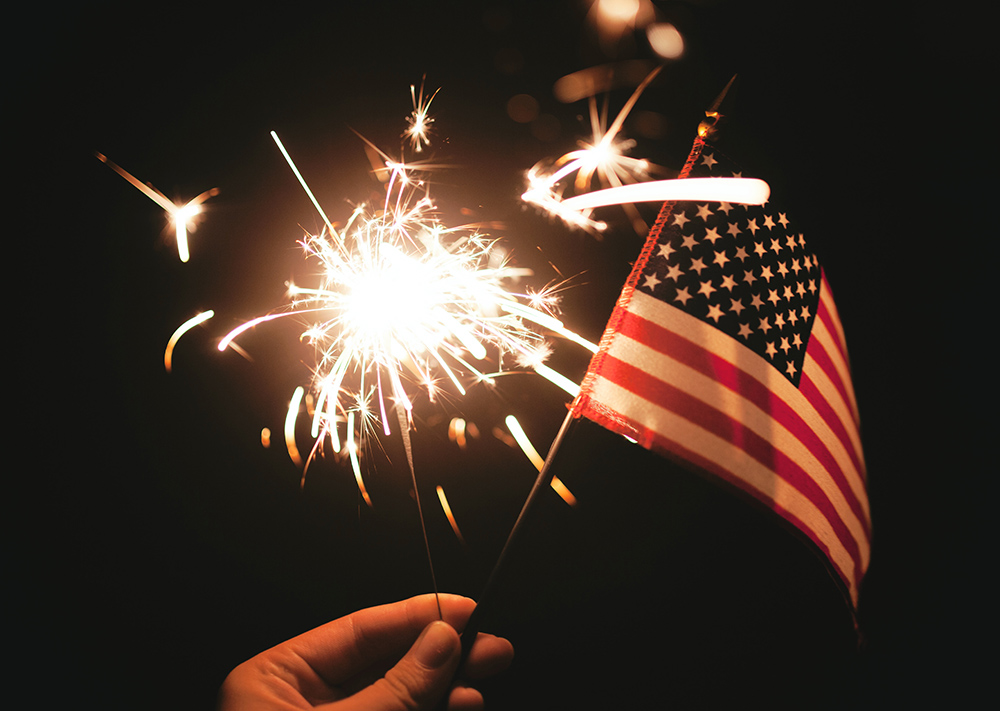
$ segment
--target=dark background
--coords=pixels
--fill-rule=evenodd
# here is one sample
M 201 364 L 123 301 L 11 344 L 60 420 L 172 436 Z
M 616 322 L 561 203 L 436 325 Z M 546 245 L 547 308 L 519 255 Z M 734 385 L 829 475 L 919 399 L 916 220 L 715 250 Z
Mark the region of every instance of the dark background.
M 367 478 L 375 509 L 361 503 L 349 467 L 323 460 L 304 483 L 281 446 L 260 447 L 260 427 L 280 431 L 290 391 L 308 380 L 308 355 L 292 326 L 265 327 L 241 340 L 254 362 L 213 348 L 231 326 L 282 304 L 285 280 L 308 273 L 294 240 L 320 223 L 267 133 L 276 129 L 333 220 L 378 189 L 355 129 L 396 155 L 414 83 L 436 89 L 434 158 L 453 167 L 436 175 L 435 193 L 447 221 L 497 221 L 516 261 L 536 270 L 535 285 L 573 276 L 564 297 L 565 321 L 596 340 L 641 241 L 619 222 L 603 240 L 569 231 L 519 204 L 524 171 L 538 160 L 564 153 L 587 134 L 585 103 L 560 104 L 551 85 L 567 73 L 611 61 L 654 58 L 639 32 L 602 46 L 581 2 L 373 2 L 351 8 L 91 4 L 86 10 L 30 9 L 12 24 L 7 66 L 10 174 L 15 182 L 8 230 L 9 394 L 11 452 L 8 550 L 18 673 L 39 703 L 108 708 L 212 708 L 216 688 L 230 668 L 259 651 L 346 612 L 431 590 L 399 437 L 386 438 Z M 974 18 L 940 7 L 892 12 L 877 3 L 858 13 L 804 3 L 654 2 L 659 19 L 675 23 L 687 40 L 685 57 L 669 63 L 635 110 L 659 114 L 656 132 L 628 123 L 638 155 L 679 168 L 704 110 L 733 74 L 740 74 L 721 139 L 797 218 L 827 271 L 846 328 L 863 424 L 874 526 L 873 558 L 859 608 L 861 647 L 839 591 L 816 556 L 780 525 L 745 502 L 594 427 L 583 426 L 568 446 L 559 474 L 581 500 L 573 510 L 552 495 L 545 502 L 485 628 L 511 638 L 518 652 L 513 668 L 484 687 L 490 708 L 719 707 L 742 703 L 801 708 L 879 708 L 901 702 L 963 704 L 986 665 L 973 639 L 989 636 L 983 569 L 987 524 L 977 512 L 994 469 L 972 446 L 987 439 L 986 390 L 975 382 L 990 361 L 973 316 L 986 297 L 977 269 L 993 262 L 987 224 L 975 217 L 987 198 L 979 149 L 990 142 L 974 69 L 985 64 L 986 46 Z M 514 412 L 543 451 L 562 421 L 566 398 L 536 376 L 512 375 L 459 401 L 417 406 L 416 463 L 440 589 L 478 596 L 535 475 L 528 461 L 489 433 Z M 161 210 L 93 157 L 95 149 L 178 200 L 218 186 L 181 265 Z M 507 115 L 506 102 L 517 93 L 534 96 L 557 130 L 542 138 Z M 217 316 L 180 341 L 171 375 L 163 372 L 162 350 L 177 324 L 209 307 Z M 446 421 L 455 413 L 476 422 L 483 434 L 463 452 L 447 440 Z M 468 545 L 458 543 L 436 505 L 434 485 L 445 486 Z M 588 359 L 572 345 L 558 345 L 552 364 L 580 378 Z M 631 93 L 625 87 L 610 93 L 612 114 Z

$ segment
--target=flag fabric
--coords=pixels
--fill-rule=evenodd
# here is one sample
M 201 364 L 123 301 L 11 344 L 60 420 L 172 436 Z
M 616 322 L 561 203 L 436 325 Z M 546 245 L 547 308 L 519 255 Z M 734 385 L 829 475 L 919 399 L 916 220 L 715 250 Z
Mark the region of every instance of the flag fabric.
M 681 202 L 664 204 L 622 292 L 571 411 L 637 441 L 642 446 L 710 473 L 749 494 L 800 530 L 824 553 L 855 607 L 870 551 L 870 521 L 858 412 L 851 381 L 843 329 L 824 272 L 787 215 L 769 202 L 762 206 Z M 699 137 L 682 172 L 682 177 L 743 177 L 730 160 Z

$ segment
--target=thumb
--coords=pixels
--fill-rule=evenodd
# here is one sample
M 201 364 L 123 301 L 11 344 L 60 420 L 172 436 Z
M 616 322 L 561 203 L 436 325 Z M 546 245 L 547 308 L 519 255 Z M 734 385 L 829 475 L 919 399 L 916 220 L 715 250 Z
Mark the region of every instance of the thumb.
M 406 655 L 377 682 L 336 705 L 337 711 L 352 711 L 359 708 L 368 711 L 429 711 L 435 708 L 448 690 L 460 660 L 461 646 L 459 635 L 450 625 L 442 621 L 435 621 L 426 627 Z

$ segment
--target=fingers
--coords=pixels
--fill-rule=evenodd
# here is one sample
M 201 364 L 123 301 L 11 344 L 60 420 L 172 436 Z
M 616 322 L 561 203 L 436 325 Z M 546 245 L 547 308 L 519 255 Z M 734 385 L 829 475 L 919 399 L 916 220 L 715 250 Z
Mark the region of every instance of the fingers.
M 507 639 L 484 633 L 479 633 L 460 674 L 461 677 L 472 680 L 487 678 L 504 671 L 510 664 L 513 659 L 514 653 L 512 644 Z
M 329 685 L 338 685 L 368 670 L 376 661 L 400 658 L 428 625 L 439 618 L 434 594 L 429 594 L 398 602 L 362 610 L 307 632 L 285 643 Z M 462 629 L 475 606 L 475 602 L 468 598 L 442 593 L 440 599 L 444 620 L 453 628 Z
M 425 628 L 406 655 L 378 681 L 349 698 L 327 707 L 332 711 L 410 711 L 434 709 L 448 690 L 461 656 L 461 646 L 458 634 L 447 622 L 434 621 Z M 459 695 L 458 701 L 465 703 L 471 701 L 469 695 Z

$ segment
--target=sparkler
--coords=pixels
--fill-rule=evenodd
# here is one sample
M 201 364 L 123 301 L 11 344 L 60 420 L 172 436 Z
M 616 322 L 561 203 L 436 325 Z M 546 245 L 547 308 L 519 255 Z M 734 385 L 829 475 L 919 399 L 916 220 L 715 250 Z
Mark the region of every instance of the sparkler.
M 202 193 L 184 204 L 178 204 L 173 202 L 150 184 L 141 182 L 129 173 L 97 151 L 96 157 L 118 173 L 164 210 L 174 224 L 179 258 L 181 262 L 188 262 L 190 257 L 187 236 L 189 230 L 194 231 L 194 218 L 201 213 L 201 204 L 209 198 L 218 194 L 218 188 L 213 188 Z
M 497 257 L 496 241 L 473 226 L 448 227 L 440 219 L 422 167 L 393 160 L 382 154 L 387 175 L 385 198 L 378 205 L 357 205 L 342 227 L 335 225 L 325 214 L 278 137 L 271 135 L 324 221 L 324 228 L 317 234 L 308 234 L 300 241 L 307 257 L 320 265 L 319 282 L 315 287 L 289 286 L 290 303 L 281 310 L 248 321 L 226 335 L 218 345 L 220 351 L 235 345 L 234 339 L 255 326 L 289 316 L 308 320 L 301 337 L 316 347 L 311 434 L 316 439 L 302 472 L 327 441 L 334 453 L 348 457 L 364 499 L 372 505 L 362 477 L 361 460 L 368 438 L 380 429 L 388 437 L 392 429 L 390 413 L 395 409 L 408 458 L 412 462 L 409 434 L 415 398 L 422 393 L 432 402 L 443 388 L 464 396 L 470 383 L 490 383 L 513 362 L 531 368 L 574 396 L 579 386 L 544 364 L 548 349 L 545 333 L 557 335 L 596 351 L 596 346 L 571 331 L 555 316 L 555 300 L 550 292 L 535 294 L 510 290 L 511 284 L 532 273 Z M 426 110 L 437 91 L 428 98 L 411 87 L 415 106 L 410 133 L 416 144 L 426 141 Z M 293 461 L 299 452 L 294 445 L 294 419 L 300 411 L 299 399 L 293 399 L 286 424 L 286 442 Z

